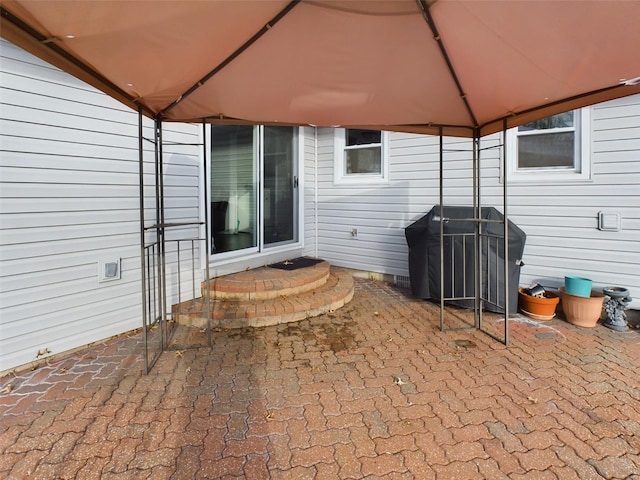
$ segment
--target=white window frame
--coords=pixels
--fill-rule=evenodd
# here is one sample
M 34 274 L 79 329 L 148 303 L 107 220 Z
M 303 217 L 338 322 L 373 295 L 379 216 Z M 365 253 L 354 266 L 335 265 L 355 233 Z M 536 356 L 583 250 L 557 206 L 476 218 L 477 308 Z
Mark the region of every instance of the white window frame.
M 342 128 L 334 128 L 334 184 L 362 185 L 385 184 L 389 183 L 388 172 L 389 172 L 388 135 L 387 131 L 381 131 L 381 143 L 377 143 L 347 147 L 346 144 L 346 129 Z M 369 148 L 373 146 L 379 146 L 381 150 L 381 173 L 358 173 L 346 174 L 346 151 L 350 149 L 361 148 Z
M 591 181 L 591 107 L 585 107 L 577 111 L 574 127 L 544 130 L 546 133 L 561 132 L 574 130 L 576 150 L 573 168 L 561 167 L 518 168 L 518 135 L 527 136 L 527 132 L 518 132 L 518 128 L 507 129 L 506 142 L 507 149 L 506 170 L 508 181 L 516 183 L 540 183 L 587 182 Z

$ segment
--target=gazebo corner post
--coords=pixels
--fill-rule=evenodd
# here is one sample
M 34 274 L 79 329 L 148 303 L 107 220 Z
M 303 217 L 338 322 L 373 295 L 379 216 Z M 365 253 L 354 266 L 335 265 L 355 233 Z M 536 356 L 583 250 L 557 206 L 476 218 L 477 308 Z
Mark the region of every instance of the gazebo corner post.
M 482 325 L 482 280 L 481 276 L 482 246 L 481 204 L 480 181 L 480 131 L 475 127 L 473 136 L 472 157 L 473 185 L 472 189 L 474 224 L 474 327 L 478 330 Z
M 145 226 L 144 205 L 145 201 L 144 194 L 144 156 L 143 133 L 143 119 L 142 108 L 138 106 L 138 136 L 139 188 L 139 223 L 140 245 L 141 279 L 142 317 L 142 324 L 145 373 L 149 374 L 148 345 L 147 326 L 148 322 L 147 297 L 147 285 L 145 251 Z
M 509 343 L 509 312 L 510 308 L 509 295 L 509 254 L 508 201 L 508 177 L 506 168 L 507 164 L 507 143 L 506 139 L 507 129 L 507 121 L 506 117 L 503 121 L 502 143 L 503 149 L 502 161 L 503 181 L 503 196 L 504 232 L 503 236 L 504 246 L 504 296 L 505 300 L 504 323 L 504 343 L 507 347 Z
M 443 127 L 439 127 L 439 206 L 440 210 L 439 215 L 439 234 L 440 256 L 440 330 L 444 332 L 444 315 L 445 303 L 444 299 L 445 295 L 444 280 L 445 277 L 444 272 L 444 209 L 443 204 L 444 198 L 443 191 L 444 183 L 443 178 L 444 168 L 443 164 L 444 146 Z
M 209 185 L 207 154 L 207 126 L 204 119 L 202 123 L 203 173 L 203 188 L 204 204 L 203 208 L 204 214 L 204 226 L 205 230 L 204 237 L 205 265 L 205 281 L 206 287 L 203 296 L 205 296 L 207 321 L 207 346 L 212 349 L 211 307 L 211 302 L 209 285 L 210 277 L 210 265 L 211 245 L 212 239 L 208 238 L 212 233 L 210 227 L 208 183 Z
M 164 222 L 164 196 L 162 135 L 162 119 L 156 118 L 154 122 L 155 173 L 156 213 L 156 223 L 155 227 L 158 246 L 158 263 L 157 267 L 158 283 L 158 304 L 160 317 L 161 347 L 161 351 L 165 350 L 168 344 L 167 322 L 166 315 L 166 258 Z

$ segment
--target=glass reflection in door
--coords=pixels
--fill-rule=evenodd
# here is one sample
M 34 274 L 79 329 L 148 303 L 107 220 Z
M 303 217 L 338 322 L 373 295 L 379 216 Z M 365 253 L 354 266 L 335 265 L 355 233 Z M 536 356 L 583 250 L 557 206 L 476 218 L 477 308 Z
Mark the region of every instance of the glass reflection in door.
M 257 223 L 257 151 L 255 137 L 257 130 L 252 126 L 240 126 L 212 125 L 211 143 L 212 147 L 210 188 L 211 193 L 210 216 L 211 240 L 211 253 L 216 254 L 258 247 Z
M 298 180 L 297 176 L 296 145 L 295 129 L 290 127 L 276 127 L 264 126 L 263 159 L 264 182 L 263 193 L 263 237 L 265 246 L 272 246 L 297 241 L 297 194 Z

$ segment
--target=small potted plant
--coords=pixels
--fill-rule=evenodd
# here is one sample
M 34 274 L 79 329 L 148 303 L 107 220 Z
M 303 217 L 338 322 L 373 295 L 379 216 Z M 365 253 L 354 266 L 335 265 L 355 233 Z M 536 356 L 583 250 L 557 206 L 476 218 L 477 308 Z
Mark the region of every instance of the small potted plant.
M 551 320 L 555 315 L 555 311 L 559 301 L 559 296 L 551 291 L 547 291 L 539 284 L 527 289 L 521 287 L 518 292 L 519 300 L 519 309 L 525 315 L 537 320 Z

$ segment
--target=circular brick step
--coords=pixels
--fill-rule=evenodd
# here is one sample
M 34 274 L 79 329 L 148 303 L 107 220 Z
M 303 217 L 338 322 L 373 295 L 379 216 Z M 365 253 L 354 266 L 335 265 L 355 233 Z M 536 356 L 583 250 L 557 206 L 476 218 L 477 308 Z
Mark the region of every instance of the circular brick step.
M 275 298 L 251 300 L 210 299 L 210 306 L 211 324 L 212 328 L 229 328 L 260 327 L 292 322 L 320 315 L 340 308 L 352 299 L 354 290 L 354 281 L 352 276 L 343 269 L 331 267 L 326 281 L 320 287 L 291 296 L 279 296 Z M 207 323 L 206 316 L 207 309 L 206 298 L 200 298 L 172 306 L 172 316 L 179 324 L 202 328 L 206 327 Z
M 267 266 L 228 275 L 202 282 L 202 295 L 215 299 L 232 300 L 262 300 L 295 295 L 316 289 L 323 285 L 329 278 L 330 270 L 329 262 L 321 261 L 315 265 L 294 270 L 284 270 Z

